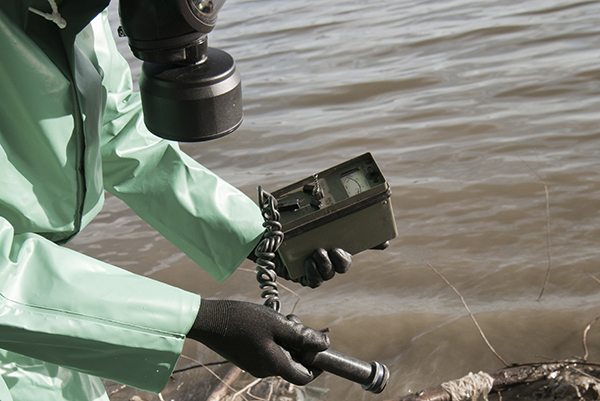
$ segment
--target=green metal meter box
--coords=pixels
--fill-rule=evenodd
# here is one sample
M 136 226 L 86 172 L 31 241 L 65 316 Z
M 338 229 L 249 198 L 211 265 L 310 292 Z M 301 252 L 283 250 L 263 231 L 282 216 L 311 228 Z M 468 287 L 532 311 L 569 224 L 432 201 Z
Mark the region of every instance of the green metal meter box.
M 284 236 L 284 240 L 279 249 L 279 253 L 292 278 L 304 276 L 304 261 L 317 247 L 328 249 L 339 247 L 354 255 L 360 252 L 377 246 L 398 236 L 391 201 L 391 189 L 371 154 L 367 153 L 362 155 L 271 193 L 277 201 Z

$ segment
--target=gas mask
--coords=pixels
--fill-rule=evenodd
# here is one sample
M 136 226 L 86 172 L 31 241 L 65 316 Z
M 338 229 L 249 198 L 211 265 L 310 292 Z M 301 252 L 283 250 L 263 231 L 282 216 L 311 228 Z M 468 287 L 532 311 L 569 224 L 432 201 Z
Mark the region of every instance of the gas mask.
M 143 61 L 139 84 L 146 126 L 154 134 L 165 139 L 187 142 L 204 141 L 224 136 L 234 131 L 241 123 L 243 115 L 242 108 L 241 79 L 232 57 L 224 51 L 208 47 L 207 36 L 216 23 L 217 15 L 225 0 L 119 0 L 119 12 L 123 31 L 135 56 Z

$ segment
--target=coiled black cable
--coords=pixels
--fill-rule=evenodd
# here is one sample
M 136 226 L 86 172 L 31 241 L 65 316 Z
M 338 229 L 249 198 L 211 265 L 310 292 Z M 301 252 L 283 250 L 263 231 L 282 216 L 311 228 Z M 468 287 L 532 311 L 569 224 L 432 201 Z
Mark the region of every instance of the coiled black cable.
M 262 291 L 261 297 L 265 299 L 264 305 L 280 313 L 281 305 L 279 295 L 278 286 L 276 282 L 277 276 L 274 259 L 276 255 L 277 250 L 283 241 L 284 236 L 281 223 L 279 221 L 280 215 L 277 209 L 277 200 L 269 193 L 265 191 L 259 185 L 258 190 L 259 204 L 264 221 L 263 225 L 266 229 L 262 239 L 256 248 L 255 252 L 257 267 L 257 273 L 256 278 Z

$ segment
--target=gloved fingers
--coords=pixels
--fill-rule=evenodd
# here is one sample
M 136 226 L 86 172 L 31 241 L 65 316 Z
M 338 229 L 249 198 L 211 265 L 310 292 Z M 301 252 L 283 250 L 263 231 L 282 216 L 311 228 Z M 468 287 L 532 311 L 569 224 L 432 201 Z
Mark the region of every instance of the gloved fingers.
M 307 366 L 308 370 L 312 373 L 313 379 L 318 377 L 319 375 L 323 373 L 323 370 L 317 368 L 312 366 Z M 302 363 L 302 356 L 303 352 L 296 351 L 292 353 L 293 360 L 299 363 Z M 300 319 L 296 315 L 290 314 L 285 317 L 291 321 L 298 324 L 302 324 Z M 312 351 L 304 350 L 310 353 L 317 352 L 321 351 Z M 327 336 L 327 344 L 329 344 L 329 339 Z M 325 350 L 320 350 L 323 351 Z
M 304 286 L 307 286 L 311 288 L 316 288 L 320 286 L 323 282 L 323 278 L 319 272 L 317 266 L 316 262 L 311 258 L 313 257 L 308 257 L 304 262 L 304 276 L 300 279 L 300 283 Z
M 301 322 L 301 321 L 298 316 L 297 316 L 293 314 L 290 314 L 286 316 L 287 319 L 295 323 L 303 324 Z
M 345 251 L 340 248 L 334 248 L 329 252 L 329 256 L 336 272 L 342 274 L 347 272 L 350 268 L 352 262 L 352 258 L 351 254 Z
M 316 265 L 316 269 L 324 281 L 329 280 L 335 276 L 335 271 L 330 256 L 326 250 L 322 248 L 317 248 L 319 249 L 314 250 L 311 256 L 314 261 Z
M 294 315 L 288 315 L 286 317 L 291 326 L 291 330 L 287 330 L 275 339 L 287 345 L 286 347 L 295 351 L 316 352 L 323 351 L 329 348 L 330 341 L 328 336 L 326 334 L 311 328 L 302 324 L 299 318 Z
M 304 286 L 308 286 L 312 288 L 317 288 L 325 281 L 329 280 L 334 277 L 336 272 L 342 274 L 348 271 L 351 265 L 352 255 L 340 248 L 334 248 L 329 252 L 322 248 L 318 248 L 305 260 L 304 265 L 305 275 L 298 281 Z
M 274 335 L 276 346 L 270 348 L 270 354 L 268 358 L 277 362 L 272 365 L 278 365 L 277 374 L 287 381 L 296 385 L 306 385 L 317 377 L 322 371 L 302 364 L 293 356 L 302 352 L 317 352 L 325 350 L 329 347 L 329 339 L 326 335 L 308 327 L 303 325 L 298 317 L 294 315 L 289 315 L 285 317 L 286 324 L 282 326 L 280 331 Z
M 239 301 L 203 299 L 193 326 L 187 336 L 203 343 L 213 350 L 256 377 L 279 376 L 297 385 L 305 385 L 314 379 L 319 372 L 298 362 L 292 355 L 303 352 L 317 352 L 327 349 L 329 345 L 329 338 L 324 334 L 303 325 L 296 316 L 287 317 L 263 305 Z
M 309 383 L 317 377 L 321 372 L 320 370 L 307 367 L 298 362 L 294 359 L 289 351 L 283 348 L 279 348 L 277 352 L 276 358 L 280 360 L 282 359 L 287 360 L 287 364 L 284 364 L 277 374 L 283 378 L 283 379 L 293 384 L 303 386 Z
M 262 378 L 274 376 L 280 376 L 285 380 L 296 385 L 306 385 L 316 378 L 322 372 L 318 369 L 305 366 L 293 358 L 292 353 L 283 347 L 277 344 L 272 344 L 272 346 L 268 347 L 266 352 L 256 357 L 263 361 L 250 363 L 246 361 L 233 361 L 237 366 L 258 378 Z

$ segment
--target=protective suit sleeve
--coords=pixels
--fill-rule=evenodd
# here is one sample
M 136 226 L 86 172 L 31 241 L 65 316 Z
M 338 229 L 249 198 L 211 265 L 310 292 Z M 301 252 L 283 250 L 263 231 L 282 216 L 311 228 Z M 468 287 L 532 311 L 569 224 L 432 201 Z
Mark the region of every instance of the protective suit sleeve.
M 144 124 L 139 93 L 132 93 L 132 83 L 128 64 L 118 52 L 110 32 L 106 12 L 92 22 L 94 54 L 104 74 L 103 84 L 107 91 L 106 107 L 101 147 L 105 189 L 124 201 L 130 208 L 217 280 L 222 282 L 242 263 L 255 247 L 263 233 L 262 218 L 259 208 L 251 199 L 182 152 L 176 143 L 160 139 L 149 132 Z
M 186 334 L 192 325 L 200 303 L 199 296 L 126 271 L 57 245 L 35 234 L 14 234 L 13 228 L 5 218 L 0 218 L 0 348 L 93 375 L 102 377 L 157 393 L 164 388 L 181 352 Z

